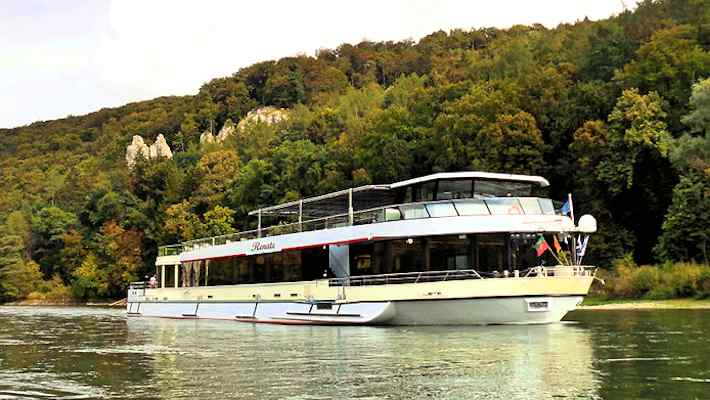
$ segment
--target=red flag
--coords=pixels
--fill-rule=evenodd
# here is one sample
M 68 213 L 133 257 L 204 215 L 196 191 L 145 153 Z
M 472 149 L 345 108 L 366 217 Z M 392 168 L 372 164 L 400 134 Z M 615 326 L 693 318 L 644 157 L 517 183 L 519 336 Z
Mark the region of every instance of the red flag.
M 546 251 L 550 249 L 549 245 L 547 243 L 542 235 L 540 235 L 535 245 L 536 253 L 537 253 L 537 257 L 540 257 Z

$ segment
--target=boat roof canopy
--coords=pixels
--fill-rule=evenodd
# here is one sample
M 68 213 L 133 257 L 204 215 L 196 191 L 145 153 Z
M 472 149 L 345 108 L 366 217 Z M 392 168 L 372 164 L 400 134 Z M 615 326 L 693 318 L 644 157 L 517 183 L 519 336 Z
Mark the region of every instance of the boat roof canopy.
M 549 182 L 545 178 L 538 176 L 511 174 L 471 171 L 464 171 L 460 172 L 449 172 L 437 173 L 421 177 L 393 183 L 387 186 L 393 189 L 400 187 L 408 186 L 429 181 L 440 180 L 473 179 L 508 181 L 520 182 L 535 183 L 543 187 L 549 186 Z
M 438 180 L 449 180 L 472 179 L 514 182 L 536 184 L 543 188 L 550 185 L 544 177 L 523 175 L 470 171 L 450 172 L 438 173 L 388 184 L 376 185 L 367 185 L 311 197 L 250 211 L 248 215 L 297 216 L 301 213 L 303 217 L 316 218 L 348 213 L 350 192 L 352 191 L 353 210 L 361 210 L 381 207 L 395 203 L 397 196 L 397 189 Z

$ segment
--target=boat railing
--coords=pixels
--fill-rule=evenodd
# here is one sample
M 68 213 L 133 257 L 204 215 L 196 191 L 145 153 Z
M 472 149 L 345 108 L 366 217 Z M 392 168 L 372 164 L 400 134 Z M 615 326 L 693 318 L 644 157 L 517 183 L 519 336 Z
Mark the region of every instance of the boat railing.
M 473 269 L 428 271 L 371 275 L 352 276 L 341 278 L 332 278 L 328 280 L 329 286 L 357 286 L 414 283 L 438 282 L 443 281 L 475 279 L 511 278 L 552 277 L 593 277 L 596 267 L 590 266 L 573 266 L 561 265 L 552 267 L 538 266 L 522 270 L 506 271 L 508 270 L 484 272 Z
M 148 285 L 147 286 L 147 282 L 140 281 L 138 282 L 131 282 L 129 285 L 129 289 L 136 290 L 146 289 Z
M 130 282 L 129 287 L 127 300 L 132 302 L 132 300 L 140 297 L 145 296 L 146 290 L 148 288 L 148 284 L 145 282 Z
M 556 204 L 550 199 L 534 197 L 491 197 L 489 198 L 478 198 L 456 199 L 405 203 L 378 207 L 333 215 L 296 222 L 284 223 L 256 229 L 188 241 L 176 246 L 182 246 L 181 250 L 188 251 L 203 247 L 227 244 L 233 242 L 292 233 L 330 229 L 339 227 L 405 220 L 448 217 L 468 216 L 503 215 L 557 215 L 561 214 Z
M 160 246 L 158 249 L 158 257 L 172 256 L 179 255 L 183 250 L 183 246 L 180 244 L 176 244 L 172 245 Z
M 329 286 L 356 286 L 375 285 L 405 283 L 414 283 L 466 279 L 483 279 L 475 270 L 455 270 L 433 271 L 428 271 L 405 273 L 398 273 L 374 275 L 351 276 L 344 278 L 335 278 L 329 279 Z

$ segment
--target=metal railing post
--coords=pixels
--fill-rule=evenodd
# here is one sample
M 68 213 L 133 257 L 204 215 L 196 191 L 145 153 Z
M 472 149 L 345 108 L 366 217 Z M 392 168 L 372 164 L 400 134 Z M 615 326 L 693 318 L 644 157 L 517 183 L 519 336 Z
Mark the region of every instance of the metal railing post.
M 348 211 L 349 225 L 353 226 L 354 222 L 354 218 L 353 199 L 353 190 L 354 189 L 350 188 L 348 194 Z
M 303 214 L 303 199 L 300 199 L 299 202 L 299 217 L 298 221 L 299 225 L 299 231 L 302 232 L 303 230 L 303 225 L 302 227 L 303 218 L 302 220 Z
M 258 220 L 257 233 L 257 237 L 260 238 L 261 238 L 262 223 L 261 218 L 261 209 L 259 209 L 258 212 Z

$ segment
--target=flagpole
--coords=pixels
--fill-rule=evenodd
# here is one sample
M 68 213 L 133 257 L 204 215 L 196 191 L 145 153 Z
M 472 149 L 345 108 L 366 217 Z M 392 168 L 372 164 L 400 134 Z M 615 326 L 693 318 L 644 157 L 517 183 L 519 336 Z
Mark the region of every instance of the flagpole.
M 571 257 L 572 255 L 572 262 L 574 265 L 578 265 L 577 262 L 577 256 L 576 241 L 574 235 L 570 235 L 572 236 L 571 240 L 572 246 Z M 571 193 L 568 193 L 568 202 L 570 206 L 570 213 L 573 224 L 574 227 L 575 225 L 575 221 L 573 207 L 572 197 Z
M 548 248 L 548 249 L 558 263 L 560 265 L 564 265 L 560 259 L 555 255 L 551 248 Z

